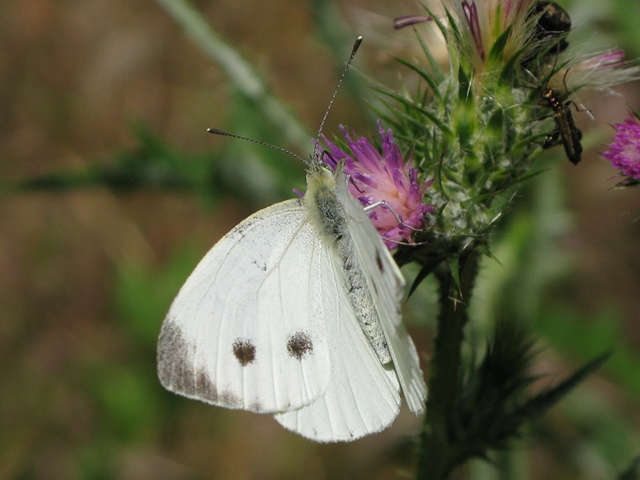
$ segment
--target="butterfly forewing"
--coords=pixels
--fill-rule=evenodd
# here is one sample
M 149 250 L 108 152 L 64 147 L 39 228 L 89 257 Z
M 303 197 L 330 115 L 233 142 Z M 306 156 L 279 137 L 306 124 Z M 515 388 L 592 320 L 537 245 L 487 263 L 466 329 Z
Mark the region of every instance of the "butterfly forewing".
M 158 371 L 161 382 L 166 388 L 182 395 L 229 408 L 237 408 L 260 412 L 282 412 L 308 405 L 327 390 L 331 369 L 324 321 L 326 315 L 322 293 L 322 271 L 317 266 L 325 261 L 320 239 L 314 233 L 300 200 L 289 200 L 261 210 L 238 225 L 215 245 L 202 260 L 183 286 L 173 303 L 162 327 L 158 348 Z
M 360 204 L 348 192 L 347 181 L 343 172 L 339 169 L 336 181 L 336 193 L 346 212 L 347 225 L 367 280 L 374 304 L 377 311 L 402 388 L 410 410 L 418 416 L 425 411 L 427 391 L 416 348 L 402 321 L 401 307 L 405 282 L 403 276 L 375 228 Z

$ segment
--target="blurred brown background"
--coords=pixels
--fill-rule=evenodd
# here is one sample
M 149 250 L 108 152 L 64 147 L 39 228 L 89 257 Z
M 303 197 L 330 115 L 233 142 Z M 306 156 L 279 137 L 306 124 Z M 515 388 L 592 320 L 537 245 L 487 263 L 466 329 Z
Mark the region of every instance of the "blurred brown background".
M 120 192 L 100 187 L 55 191 L 2 191 L 0 212 L 0 479 L 120 478 L 124 479 L 257 478 L 412 478 L 411 445 L 421 422 L 405 412 L 388 431 L 348 445 L 316 445 L 283 431 L 271 417 L 217 409 L 176 397 L 162 390 L 155 377 L 153 333 L 159 329 L 163 313 L 157 313 L 156 324 L 138 328 L 127 323 L 127 315 L 152 303 L 161 312 L 167 308 L 188 268 L 169 285 L 151 283 L 146 290 L 118 293 L 142 264 L 141 283 L 163 275 L 180 245 L 193 247 L 185 263 L 192 266 L 213 242 L 256 207 L 226 197 L 212 210 L 192 195 L 153 188 Z M 100 1 L 6 0 L 0 4 L 0 177 L 4 185 L 60 170 L 75 170 L 112 163 L 115 153 L 137 148 L 131 125 L 140 121 L 171 145 L 195 154 L 205 152 L 223 141 L 206 134 L 205 128 L 227 126 L 229 81 L 155 1 Z M 607 179 L 616 173 L 597 155 L 609 138 L 602 135 L 577 168 L 562 160 L 561 170 L 574 223 L 564 246 L 574 254 L 575 278 L 571 292 L 576 311 L 586 314 L 607 304 L 622 318 L 621 333 L 634 351 L 640 343 L 640 248 L 640 190 L 614 191 Z M 322 42 L 318 40 L 311 1 L 199 1 L 193 3 L 224 38 L 246 56 L 313 132 L 326 108 L 338 75 Z M 369 19 L 362 11 L 376 12 L 387 17 L 416 12 L 411 3 L 390 4 L 372 0 L 336 2 L 348 34 L 374 33 L 356 61 L 380 78 L 395 82 L 397 67 L 382 48 L 398 54 L 390 31 L 359 31 Z M 592 128 L 623 120 L 627 104 L 639 109 L 638 84 L 619 89 L 625 96 L 589 99 L 596 122 L 580 117 L 581 126 Z M 339 96 L 325 131 L 334 132 L 338 123 L 357 124 L 366 122 L 346 97 Z M 611 394 L 613 405 L 626 405 L 629 421 L 640 424 L 638 404 L 609 382 L 602 388 Z M 566 478 L 552 470 L 555 460 L 542 453 L 552 467 L 536 478 Z M 124 298 L 137 298 L 139 305 L 122 314 Z M 417 340 L 423 352 L 430 349 L 426 336 Z M 583 16 L 576 1 L 574 19 Z

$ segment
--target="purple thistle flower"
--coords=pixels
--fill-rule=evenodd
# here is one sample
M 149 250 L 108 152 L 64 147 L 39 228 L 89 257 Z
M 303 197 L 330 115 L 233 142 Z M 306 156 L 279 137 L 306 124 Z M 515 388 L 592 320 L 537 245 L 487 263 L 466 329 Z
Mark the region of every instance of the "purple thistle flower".
M 619 123 L 614 126 L 616 130 L 613 141 L 610 145 L 608 150 L 601 155 L 611 163 L 614 168 L 620 170 L 622 174 L 634 180 L 640 180 L 640 120 L 635 116 L 631 116 L 623 123 Z
M 324 156 L 324 161 L 334 170 L 340 160 L 345 160 L 345 172 L 349 178 L 349 191 L 365 207 L 384 201 L 385 204 L 372 209 L 369 215 L 388 248 L 393 249 L 401 242 L 411 243 L 414 232 L 423 228 L 425 223 L 425 214 L 432 212 L 434 207 L 422 203 L 423 197 L 432 181 L 418 183 L 418 169 L 414 167 L 412 156 L 405 164 L 400 149 L 396 144 L 391 130 L 385 131 L 378 120 L 379 133 L 382 139 L 382 154 L 365 138 L 350 135 L 344 126 L 340 126 L 350 152 L 349 154 L 322 136 L 322 140 L 328 148 L 328 154 Z

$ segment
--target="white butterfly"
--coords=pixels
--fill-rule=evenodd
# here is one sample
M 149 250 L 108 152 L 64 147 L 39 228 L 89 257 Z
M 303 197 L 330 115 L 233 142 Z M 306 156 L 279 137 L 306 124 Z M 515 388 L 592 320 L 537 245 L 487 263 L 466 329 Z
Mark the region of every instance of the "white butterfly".
M 418 416 L 424 412 L 426 388 L 416 348 L 402 323 L 400 307 L 406 282 L 363 207 L 349 194 L 342 164 L 334 174 L 325 168 L 316 153 L 309 164 L 306 196 L 275 204 L 250 216 L 225 235 L 205 256 L 181 288 L 162 325 L 158 346 L 158 375 L 163 386 L 173 392 L 218 406 L 274 414 L 277 421 L 287 428 L 317 442 L 352 441 L 390 426 L 400 410 L 400 386 L 411 411 Z

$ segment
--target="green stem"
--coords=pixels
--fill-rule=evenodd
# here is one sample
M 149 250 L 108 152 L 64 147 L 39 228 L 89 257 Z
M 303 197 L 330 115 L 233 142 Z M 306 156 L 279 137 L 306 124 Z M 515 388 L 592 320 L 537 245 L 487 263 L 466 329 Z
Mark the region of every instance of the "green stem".
M 480 253 L 472 251 L 460 257 L 459 268 L 460 276 L 458 282 L 451 270 L 436 273 L 440 283 L 440 301 L 441 309 L 438 321 L 438 332 L 431 364 L 431 376 L 425 421 L 422 437 L 422 445 L 418 465 L 417 478 L 427 480 L 443 480 L 447 478 L 460 459 L 459 450 L 455 444 L 455 425 L 454 406 L 457 402 L 461 384 L 460 372 L 461 352 L 464 335 L 464 328 L 468 320 L 468 305 L 477 270 Z
M 203 51 L 219 65 L 233 83 L 234 87 L 242 94 L 253 101 L 271 123 L 281 129 L 286 139 L 303 151 L 309 151 L 311 135 L 300 127 L 301 122 L 294 115 L 268 88 L 264 80 L 254 68 L 213 29 L 199 11 L 194 8 L 187 0 L 156 0 L 186 32 Z

